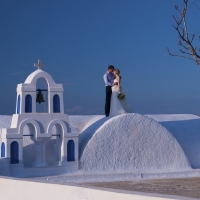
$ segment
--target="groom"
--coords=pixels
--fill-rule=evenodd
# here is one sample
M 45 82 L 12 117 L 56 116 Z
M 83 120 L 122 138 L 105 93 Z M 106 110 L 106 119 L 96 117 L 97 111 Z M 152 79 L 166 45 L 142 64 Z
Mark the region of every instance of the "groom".
M 103 78 L 105 83 L 106 89 L 106 96 L 105 109 L 105 113 L 106 117 L 108 117 L 110 113 L 110 105 L 112 92 L 112 88 L 111 88 L 114 84 L 114 79 L 115 77 L 113 73 L 114 67 L 113 65 L 109 65 L 108 67 L 108 71 L 104 74 Z

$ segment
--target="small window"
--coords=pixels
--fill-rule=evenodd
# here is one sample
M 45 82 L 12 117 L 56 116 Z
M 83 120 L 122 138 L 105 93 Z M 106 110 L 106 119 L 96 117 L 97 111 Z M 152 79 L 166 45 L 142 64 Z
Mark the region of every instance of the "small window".
M 4 141 L 1 145 L 1 157 L 5 157 L 5 144 Z
M 53 101 L 53 112 L 56 113 L 60 113 L 60 97 L 56 94 L 55 96 L 54 94 Z
M 26 94 L 25 101 L 25 113 L 32 113 L 32 97 L 29 93 L 27 96 Z
M 17 114 L 20 114 L 20 106 L 21 100 L 20 95 L 18 95 L 17 102 Z
M 73 140 L 69 140 L 67 144 L 67 161 L 75 161 L 75 144 Z
M 11 164 L 15 164 L 19 163 L 19 147 L 18 142 L 15 141 L 11 143 L 10 149 L 10 153 L 11 155 L 10 154 Z

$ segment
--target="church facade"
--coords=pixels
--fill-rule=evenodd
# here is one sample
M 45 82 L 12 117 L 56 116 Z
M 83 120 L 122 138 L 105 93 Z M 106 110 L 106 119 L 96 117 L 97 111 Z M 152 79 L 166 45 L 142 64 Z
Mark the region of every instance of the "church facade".
M 38 63 L 34 65 L 38 67 L 38 69 L 28 76 L 25 82 L 17 85 L 16 112 L 17 113 L 13 114 L 10 128 L 2 128 L 0 131 L 0 142 L 1 146 L 0 151 L 1 158 L 9 158 L 10 167 L 15 167 L 23 169 L 25 167 L 25 163 L 29 162 L 29 167 L 31 168 L 52 167 L 46 161 L 45 145 L 53 139 L 54 140 L 52 152 L 53 151 L 52 157 L 54 156 L 52 164 L 53 167 L 58 167 L 78 170 L 78 151 L 79 133 L 77 129 L 71 128 L 69 124 L 68 115 L 64 113 L 63 88 L 62 84 L 56 84 L 52 77 L 40 68 L 44 65 L 38 59 Z M 28 157 L 23 156 L 24 152 L 24 147 L 23 142 L 24 137 L 28 137 L 33 143 L 34 148 L 31 149 L 35 152 L 26 152 L 26 153 L 31 153 L 34 157 L 31 161 L 24 160 L 28 158 Z M 28 134 L 24 132 L 24 127 L 28 128 Z

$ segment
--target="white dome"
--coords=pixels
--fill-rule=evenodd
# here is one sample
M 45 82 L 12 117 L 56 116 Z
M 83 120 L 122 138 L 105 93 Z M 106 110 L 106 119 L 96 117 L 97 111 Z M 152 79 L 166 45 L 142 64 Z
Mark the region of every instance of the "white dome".
M 181 147 L 174 137 L 161 125 L 155 121 L 145 116 L 137 114 L 123 114 L 110 119 L 103 124 L 93 135 L 84 149 L 80 160 L 81 168 L 84 170 L 103 172 L 115 171 L 122 172 L 131 172 L 137 170 L 162 170 L 171 170 L 190 169 L 190 166 L 186 157 Z

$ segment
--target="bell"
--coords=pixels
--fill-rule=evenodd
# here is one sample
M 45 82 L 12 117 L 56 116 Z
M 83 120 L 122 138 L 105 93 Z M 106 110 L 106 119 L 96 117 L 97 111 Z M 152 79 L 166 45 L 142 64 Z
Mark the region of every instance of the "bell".
M 43 95 L 41 91 L 41 90 L 38 89 L 38 95 L 37 93 L 36 103 L 37 101 L 40 105 L 41 102 L 45 102 L 44 97 L 43 99 Z

